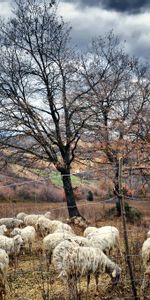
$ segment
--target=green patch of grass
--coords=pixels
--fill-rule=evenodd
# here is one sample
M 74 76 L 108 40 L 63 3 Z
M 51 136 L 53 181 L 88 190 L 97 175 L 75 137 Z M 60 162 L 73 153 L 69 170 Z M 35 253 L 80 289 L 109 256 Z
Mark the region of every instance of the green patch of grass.
M 56 170 L 55 172 L 54 170 L 49 172 L 49 174 L 46 170 L 46 173 L 44 170 L 36 169 L 32 169 L 32 173 L 33 172 L 37 175 L 44 177 L 49 177 L 50 179 L 53 184 L 59 187 L 63 187 L 62 179 L 61 178 L 61 174 Z M 71 179 L 73 187 L 79 186 L 81 183 L 85 185 L 90 186 L 95 184 L 95 185 L 97 184 L 97 180 L 94 180 L 82 179 L 75 175 L 71 175 Z
M 51 180 L 53 184 L 55 184 L 57 186 L 62 187 L 63 185 L 60 173 L 57 171 L 52 171 L 50 177 Z M 80 178 L 76 177 L 78 176 L 72 175 L 71 178 L 72 183 L 73 187 L 78 186 L 79 186 L 81 182 Z

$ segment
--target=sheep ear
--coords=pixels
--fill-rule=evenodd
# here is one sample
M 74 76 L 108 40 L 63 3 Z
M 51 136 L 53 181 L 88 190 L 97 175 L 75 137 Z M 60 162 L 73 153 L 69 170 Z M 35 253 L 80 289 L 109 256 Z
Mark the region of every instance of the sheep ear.
M 112 273 L 112 278 L 115 278 L 116 276 L 116 271 L 115 269 Z

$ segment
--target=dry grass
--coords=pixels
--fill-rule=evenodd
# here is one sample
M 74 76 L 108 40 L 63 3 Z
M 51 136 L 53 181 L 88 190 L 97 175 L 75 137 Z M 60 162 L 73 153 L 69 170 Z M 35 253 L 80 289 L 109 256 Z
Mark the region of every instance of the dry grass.
M 7 300 L 66 300 L 67 291 L 60 279 L 58 279 L 55 271 L 52 266 L 49 273 L 46 272 L 45 263 L 41 254 L 42 244 L 42 238 L 38 237 L 35 243 L 32 255 L 27 254 L 19 257 L 19 264 L 16 270 L 13 266 L 10 267 L 8 277 Z M 121 236 L 121 246 L 123 254 L 123 259 L 115 254 L 111 257 L 122 267 L 122 274 L 120 284 L 112 290 L 109 277 L 105 275 L 101 276 L 99 286 L 100 286 L 98 295 L 95 294 L 95 283 L 93 277 L 90 286 L 90 293 L 87 299 L 106 300 L 131 300 L 133 299 L 127 265 L 125 255 L 123 233 L 122 223 L 120 218 L 106 219 L 105 212 L 109 208 L 114 204 L 92 203 L 78 202 L 81 213 L 89 220 L 92 225 L 100 226 L 107 225 L 114 225 L 119 229 Z M 142 203 L 132 202 L 133 205 L 139 209 L 143 213 L 144 217 L 142 222 L 138 224 L 128 224 L 129 239 L 132 263 L 138 294 L 141 283 L 144 270 L 143 267 L 141 257 L 141 248 L 147 232 L 150 219 L 150 203 Z M 54 203 L 50 204 L 46 203 L 4 203 L 0 205 L 0 216 L 13 216 L 20 211 L 23 211 L 29 213 L 41 213 L 49 210 L 52 211 L 53 218 L 57 218 L 64 219 L 68 216 L 65 203 Z M 81 289 L 80 300 L 86 300 L 86 281 L 84 277 L 80 283 Z M 84 229 L 75 227 L 75 232 L 82 235 Z M 145 300 L 150 299 L 150 290 L 146 290 Z

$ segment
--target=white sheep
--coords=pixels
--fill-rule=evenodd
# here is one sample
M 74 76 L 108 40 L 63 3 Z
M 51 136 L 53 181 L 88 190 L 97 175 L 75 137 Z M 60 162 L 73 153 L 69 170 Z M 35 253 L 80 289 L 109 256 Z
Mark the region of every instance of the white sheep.
M 41 216 L 37 219 L 37 221 L 35 225 L 36 231 L 43 237 L 48 234 L 48 229 L 50 221 L 48 218 L 43 215 Z
M 144 296 L 145 289 L 148 288 L 149 284 L 150 274 L 150 237 L 146 239 L 143 244 L 142 249 L 142 255 L 143 263 L 145 270 L 145 271 L 141 287 L 140 292 L 140 298 L 141 296 L 140 300 L 144 300 L 145 299 Z
M 5 250 L 1 249 L 0 250 L 0 299 L 4 299 L 2 298 L 6 293 L 6 281 L 8 269 L 9 263 L 9 257 Z
M 51 258 L 53 251 L 57 245 L 66 239 L 71 239 L 71 235 L 67 232 L 54 232 L 56 233 L 48 234 L 45 238 L 44 236 L 43 243 L 43 253 L 46 258 L 47 264 L 48 267 L 51 262 Z
M 106 226 L 99 228 L 88 234 L 87 237 L 91 242 L 92 244 L 93 242 L 94 247 L 98 247 L 99 248 L 107 254 L 110 254 L 111 250 L 112 250 L 116 247 L 118 250 L 121 256 L 122 256 L 121 252 L 120 243 L 120 237 L 119 232 L 117 228 L 113 226 Z
M 36 229 L 43 237 L 50 233 L 54 233 L 54 232 L 59 230 L 62 231 L 67 231 L 71 233 L 73 233 L 73 231 L 71 227 L 70 225 L 69 227 L 69 225 L 57 220 L 50 220 L 45 217 L 46 216 L 43 216 L 39 217 L 39 218 L 36 223 Z
M 9 229 L 13 229 L 15 227 L 21 227 L 19 226 L 23 225 L 23 221 L 21 220 L 19 220 L 15 218 L 1 218 L 0 221 L 0 225 L 7 225 L 5 226 Z
M 83 236 L 86 237 L 91 233 L 98 229 L 97 227 L 92 226 L 88 226 L 84 231 Z
M 32 214 L 25 216 L 24 221 L 24 223 L 27 227 L 29 225 L 30 226 L 34 226 L 35 227 L 38 220 L 42 215 L 38 214 L 37 215 L 35 214 Z
M 14 228 L 12 232 L 11 231 L 11 236 L 15 236 L 19 234 L 21 237 L 23 241 L 23 246 L 28 246 L 29 248 L 30 254 L 32 251 L 32 247 L 33 243 L 35 240 L 36 236 L 36 232 L 34 227 L 32 226 L 28 226 L 22 229 L 18 228 Z
M 103 226 L 99 228 L 93 227 L 94 228 L 93 230 L 91 229 L 92 227 L 89 227 L 91 231 L 87 236 L 88 237 L 90 237 L 98 234 L 99 235 L 105 235 L 107 233 L 111 233 L 116 235 L 119 236 L 119 232 L 117 228 L 113 226 Z
M 67 231 L 69 233 L 74 234 L 74 233 L 70 225 L 67 224 L 57 220 L 51 220 L 53 221 L 48 220 L 50 221 L 49 223 L 48 232 L 51 233 L 55 232 L 56 231 Z
M 0 235 L 5 235 L 6 231 L 7 233 L 7 229 L 6 225 L 1 225 L 0 228 Z
M 23 241 L 20 235 L 16 235 L 16 236 L 12 238 L 1 235 L 0 236 L 0 248 L 5 250 L 9 256 L 17 256 L 20 252 L 20 250 L 23 244 Z
M 80 280 L 80 276 L 87 275 L 87 294 L 90 281 L 90 275 L 93 273 L 96 279 L 96 288 L 98 291 L 98 280 L 99 274 L 105 273 L 109 274 L 112 280 L 113 285 L 117 284 L 119 280 L 121 272 L 120 267 L 109 259 L 100 249 L 92 247 L 83 247 L 79 246 L 74 242 L 67 241 L 63 241 L 54 249 L 53 253 L 52 262 L 59 273 L 59 275 L 64 281 L 68 286 L 69 291 L 73 298 L 73 299 L 77 299 L 78 292 L 77 289 L 77 280 Z
M 22 220 L 24 223 L 24 218 L 28 215 L 26 214 L 27 213 L 21 212 L 17 214 L 16 219 Z

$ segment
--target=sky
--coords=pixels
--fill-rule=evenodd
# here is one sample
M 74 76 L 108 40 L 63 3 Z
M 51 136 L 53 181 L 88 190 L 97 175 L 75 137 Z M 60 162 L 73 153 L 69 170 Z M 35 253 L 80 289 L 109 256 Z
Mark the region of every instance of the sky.
M 61 16 L 62 14 L 64 20 L 68 22 L 72 27 L 72 38 L 75 45 L 81 49 L 85 49 L 93 38 L 99 35 L 104 35 L 109 31 L 113 29 L 114 33 L 118 35 L 122 41 L 125 41 L 126 48 L 128 53 L 135 56 L 148 60 L 150 59 L 150 0 L 59 0 L 59 12 Z M 10 15 L 10 7 L 14 0 L 0 0 L 0 13 L 2 16 L 6 16 Z

